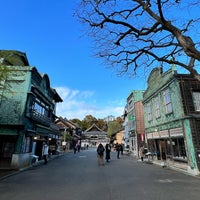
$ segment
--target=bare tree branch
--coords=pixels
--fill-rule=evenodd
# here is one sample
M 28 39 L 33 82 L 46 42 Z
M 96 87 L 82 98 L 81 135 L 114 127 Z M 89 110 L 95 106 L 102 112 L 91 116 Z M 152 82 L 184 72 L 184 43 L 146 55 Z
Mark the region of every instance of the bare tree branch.
M 192 30 L 194 24 L 199 24 L 199 19 L 195 16 L 190 18 L 186 21 L 181 21 L 183 10 L 180 10 L 181 15 L 179 19 L 177 10 L 183 6 L 185 2 L 172 0 L 157 0 L 153 1 L 149 0 L 129 0 L 125 1 L 109 0 L 83 0 L 81 6 L 80 12 L 76 13 L 80 21 L 88 25 L 88 30 L 93 37 L 95 42 L 96 56 L 103 58 L 114 67 L 119 66 L 122 73 L 131 71 L 134 75 L 140 67 L 154 67 L 153 64 L 162 63 L 177 65 L 189 71 L 194 77 L 198 77 L 198 72 L 195 68 L 197 63 L 199 64 L 200 58 L 200 52 L 197 48 L 197 44 L 200 44 Z M 191 2 L 190 5 L 195 9 L 199 8 L 197 2 Z M 189 63 L 185 61 L 189 59 Z

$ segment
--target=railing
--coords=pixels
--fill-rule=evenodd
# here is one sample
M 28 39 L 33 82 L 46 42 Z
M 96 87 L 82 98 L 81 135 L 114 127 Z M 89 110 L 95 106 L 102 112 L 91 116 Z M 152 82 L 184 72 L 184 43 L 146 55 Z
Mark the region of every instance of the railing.
M 51 123 L 51 119 L 39 113 L 34 110 L 33 109 L 31 113 L 30 113 L 33 120 L 40 122 L 46 125 L 50 125 Z

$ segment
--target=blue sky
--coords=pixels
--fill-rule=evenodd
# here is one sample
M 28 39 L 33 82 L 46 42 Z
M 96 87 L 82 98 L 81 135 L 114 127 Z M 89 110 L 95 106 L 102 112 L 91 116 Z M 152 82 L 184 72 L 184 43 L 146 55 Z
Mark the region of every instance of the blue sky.
M 1 22 L 1 29 L 0 46 L 2 50 L 18 50 L 26 53 L 31 66 L 35 66 L 39 72 L 48 74 L 51 86 L 57 90 L 64 102 L 57 105 L 57 115 L 68 119 L 77 118 L 82 120 L 87 115 L 92 115 L 97 118 L 103 118 L 109 115 L 119 116 L 123 114 L 123 110 L 126 103 L 126 99 L 132 89 L 145 89 L 145 81 L 142 79 L 135 80 L 125 77 L 118 77 L 115 71 L 113 71 L 106 66 L 102 65 L 102 61 L 92 57 L 91 44 L 90 39 L 86 36 L 82 36 L 82 26 L 73 16 L 73 11 L 76 0 L 33 0 L 22 0 L 18 1 L 14 0 L 1 1 L 1 10 L 0 14 Z
M 1 22 L 0 46 L 2 50 L 18 50 L 26 53 L 31 66 L 35 66 L 39 72 L 48 74 L 51 86 L 57 90 L 64 102 L 57 105 L 57 115 L 68 119 L 77 118 L 82 120 L 87 115 L 92 115 L 97 118 L 103 118 L 109 115 L 120 116 L 123 114 L 123 110 L 126 103 L 126 99 L 131 90 L 146 89 L 146 77 L 131 79 L 127 77 L 118 77 L 115 71 L 113 71 L 106 66 L 102 64 L 102 61 L 92 57 L 91 42 L 87 36 L 83 37 L 81 24 L 72 16 L 74 5 L 78 0 L 22 0 L 18 1 L 14 0 L 5 0 L 1 2 L 1 10 L 0 14 Z

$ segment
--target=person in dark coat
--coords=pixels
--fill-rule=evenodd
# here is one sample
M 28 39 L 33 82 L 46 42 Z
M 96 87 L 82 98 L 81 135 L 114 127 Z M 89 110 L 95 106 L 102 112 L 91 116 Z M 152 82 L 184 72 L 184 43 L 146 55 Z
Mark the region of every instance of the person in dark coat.
M 104 165 L 104 160 L 103 162 L 105 148 L 104 147 L 101 143 L 100 143 L 97 148 L 97 152 L 98 164 L 100 165 Z
M 117 157 L 119 160 L 119 157 L 121 149 L 121 145 L 117 143 L 116 144 Z
M 109 162 L 110 158 L 111 147 L 110 144 L 107 143 L 105 147 L 106 156 L 105 157 L 106 161 Z

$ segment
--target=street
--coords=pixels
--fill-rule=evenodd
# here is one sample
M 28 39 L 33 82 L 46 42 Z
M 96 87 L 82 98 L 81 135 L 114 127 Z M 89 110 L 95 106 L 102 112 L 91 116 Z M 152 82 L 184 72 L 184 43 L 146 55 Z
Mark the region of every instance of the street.
M 186 199 L 195 200 L 199 199 L 200 193 L 200 179 L 166 168 L 157 165 L 145 163 L 137 160 L 131 156 L 125 155 L 120 155 L 120 159 L 117 159 L 116 151 L 111 153 L 111 161 L 103 166 L 98 166 L 96 154 L 96 149 L 91 148 L 88 150 L 84 150 L 78 153 L 74 154 L 71 152 L 49 161 L 47 165 L 43 164 L 21 172 L 0 181 L 0 200 L 6 200 L 10 199 L 15 200 L 55 200 L 59 199 L 66 200 L 145 200 L 184 200 Z

